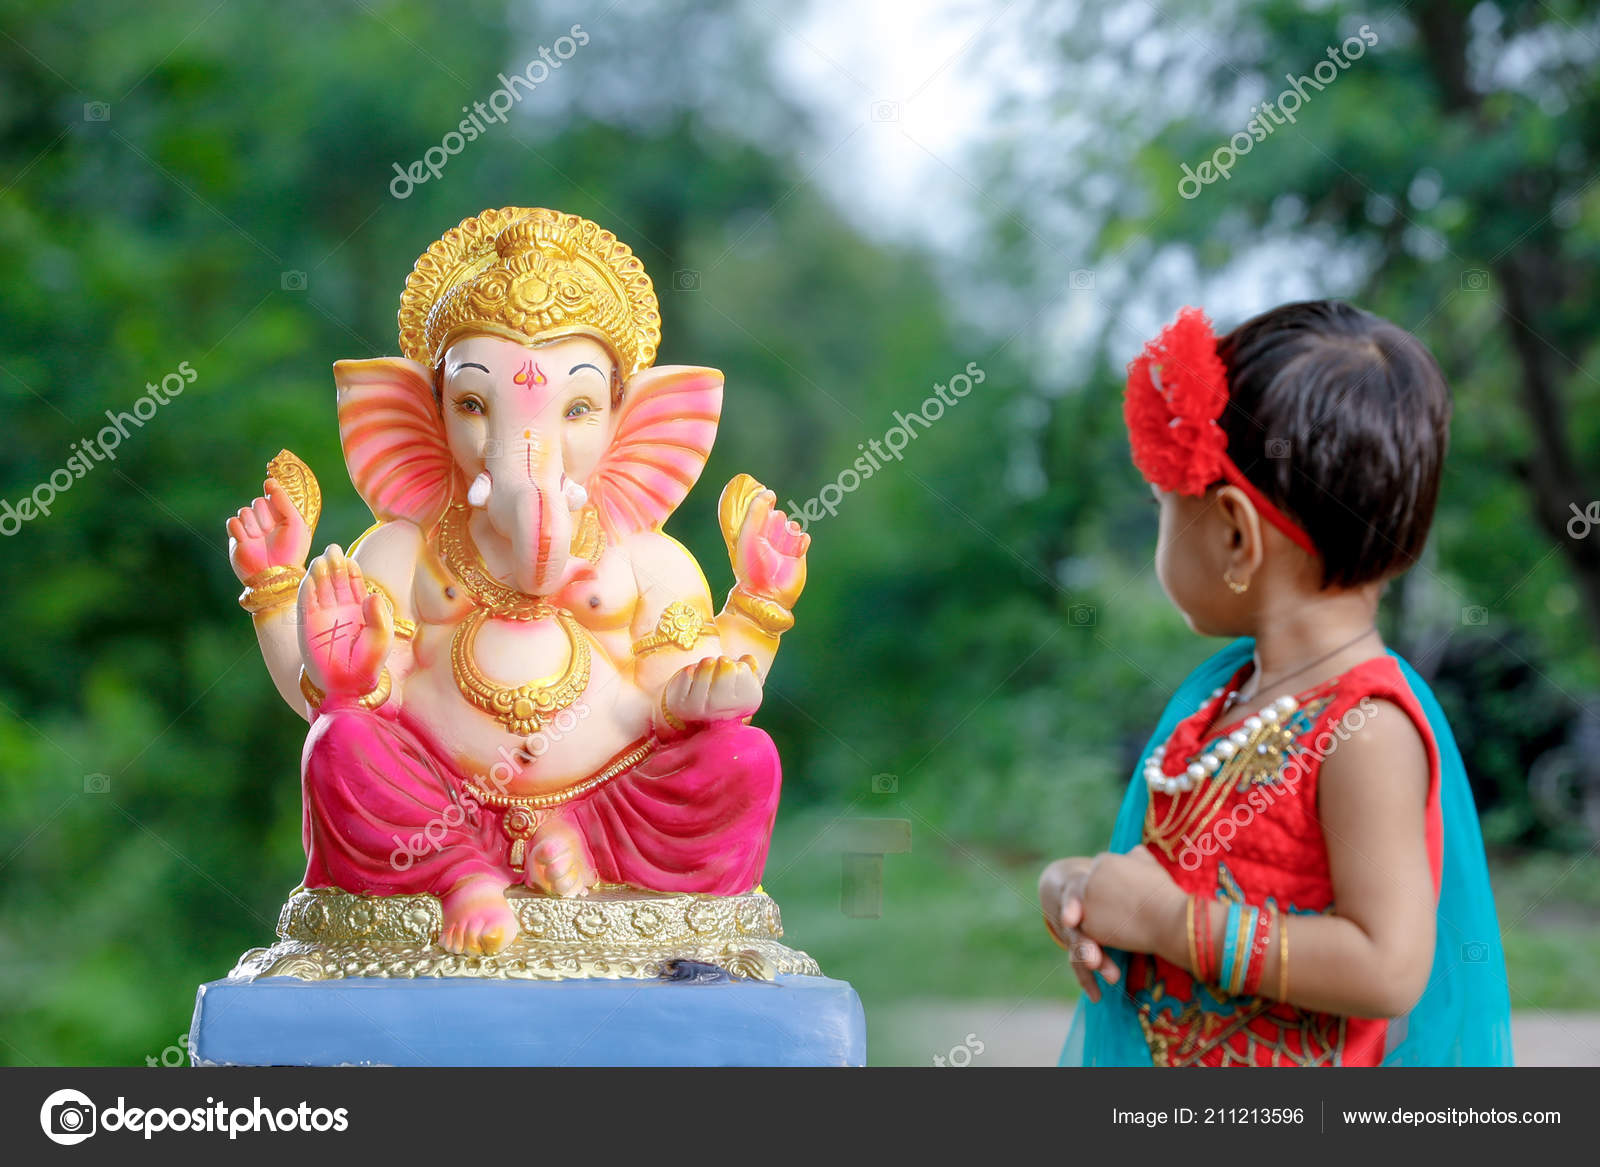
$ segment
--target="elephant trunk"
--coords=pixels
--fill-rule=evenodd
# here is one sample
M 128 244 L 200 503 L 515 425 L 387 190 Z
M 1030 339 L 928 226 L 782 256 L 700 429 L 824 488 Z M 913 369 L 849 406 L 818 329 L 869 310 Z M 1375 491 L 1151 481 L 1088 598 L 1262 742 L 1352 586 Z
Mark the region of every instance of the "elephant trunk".
M 558 457 L 550 455 L 535 436 L 509 444 L 503 461 L 492 473 L 485 506 L 490 525 L 511 544 L 513 560 L 512 583 L 519 591 L 532 595 L 549 595 L 558 589 L 569 564 L 574 518 L 568 499 L 567 483 Z

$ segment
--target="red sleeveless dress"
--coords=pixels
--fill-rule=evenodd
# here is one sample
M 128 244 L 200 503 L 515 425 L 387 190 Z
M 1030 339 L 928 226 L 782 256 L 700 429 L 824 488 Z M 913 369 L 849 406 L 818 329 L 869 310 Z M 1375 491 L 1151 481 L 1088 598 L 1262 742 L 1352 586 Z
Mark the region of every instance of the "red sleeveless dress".
M 1212 918 L 1232 900 L 1296 915 L 1335 911 L 1327 850 L 1318 815 L 1317 792 L 1322 760 L 1378 712 L 1375 699 L 1393 703 L 1409 716 L 1426 744 L 1430 767 L 1424 836 L 1437 897 L 1443 854 L 1438 752 L 1427 721 L 1393 658 L 1384 654 L 1298 695 L 1291 711 L 1284 703 L 1266 720 L 1255 714 L 1209 731 L 1226 697 L 1249 674 L 1250 663 L 1175 728 L 1164 747 L 1165 773 L 1182 775 L 1191 763 L 1227 754 L 1214 773 L 1177 792 L 1151 789 L 1142 841 L 1185 891 L 1215 897 Z M 1383 1058 L 1390 1022 L 1301 1011 L 1264 996 L 1233 996 L 1211 985 L 1197 985 L 1187 971 L 1151 954 L 1137 954 L 1130 960 L 1128 985 L 1155 1065 L 1254 1066 L 1379 1065 Z M 1292 992 L 1295 953 L 1290 949 L 1289 972 Z

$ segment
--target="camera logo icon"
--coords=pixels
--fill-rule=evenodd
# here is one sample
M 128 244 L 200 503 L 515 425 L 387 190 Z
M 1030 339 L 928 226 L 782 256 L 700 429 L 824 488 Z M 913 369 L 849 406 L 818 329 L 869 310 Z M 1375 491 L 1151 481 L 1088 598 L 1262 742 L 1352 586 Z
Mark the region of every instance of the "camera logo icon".
M 98 101 L 85 103 L 83 117 L 86 122 L 105 122 L 111 119 L 111 107 L 109 103 Z
M 1489 944 L 1481 941 L 1468 941 L 1461 946 L 1461 958 L 1464 963 L 1484 963 L 1488 961 L 1490 956 Z
M 675 291 L 697 291 L 701 289 L 701 273 L 694 269 L 680 269 L 674 271 L 672 277 L 672 286 Z
M 1464 626 L 1483 626 L 1488 624 L 1488 612 L 1486 607 L 1474 605 L 1461 608 L 1461 621 Z
M 1097 610 L 1095 605 L 1084 603 L 1069 605 L 1068 612 L 1068 624 L 1082 628 L 1097 625 Z
M 1275 459 L 1283 459 L 1291 456 L 1291 444 L 1288 439 L 1276 438 L 1267 440 L 1265 444 L 1265 453 L 1268 458 Z
M 1069 272 L 1068 285 L 1070 291 L 1093 291 L 1096 286 L 1096 271 L 1089 269 L 1076 269 Z
M 871 781 L 871 789 L 873 794 L 893 794 L 898 792 L 899 784 L 897 775 L 892 773 L 880 773 L 872 776 Z
M 880 123 L 900 121 L 900 105 L 897 101 L 880 100 L 872 102 L 871 109 L 871 120 Z
M 94 1135 L 97 1128 L 97 1107 L 86 1095 L 74 1089 L 61 1089 L 50 1094 L 43 1103 L 40 1114 L 41 1127 L 48 1138 L 59 1145 L 75 1145 Z
M 281 290 L 288 292 L 303 292 L 307 290 L 308 284 L 308 277 L 304 271 L 294 270 L 286 270 L 281 273 L 280 282 Z
M 1490 288 L 1491 280 L 1490 273 L 1482 269 L 1468 269 L 1461 272 L 1461 290 L 1466 291 L 1484 291 Z

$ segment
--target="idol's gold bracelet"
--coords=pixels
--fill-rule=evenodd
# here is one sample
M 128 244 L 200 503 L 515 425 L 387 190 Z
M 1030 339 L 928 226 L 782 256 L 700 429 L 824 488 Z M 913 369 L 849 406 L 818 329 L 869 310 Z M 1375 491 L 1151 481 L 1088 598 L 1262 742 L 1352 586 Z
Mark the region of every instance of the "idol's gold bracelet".
M 680 732 L 687 729 L 687 724 L 670 711 L 666 704 L 667 698 L 666 689 L 663 688 L 660 704 L 660 710 L 666 724 L 671 728 Z
M 386 666 L 381 672 L 374 689 L 359 699 L 359 705 L 370 710 L 378 708 L 388 700 L 392 690 L 392 677 Z M 313 708 L 320 708 L 326 699 L 326 693 L 314 684 L 302 666 L 299 685 L 302 695 Z
M 240 606 L 253 615 L 275 609 L 295 600 L 300 584 L 306 573 L 305 568 L 282 565 L 266 568 L 248 577 L 244 582 L 244 589 L 239 598 Z
M 795 622 L 792 612 L 775 601 L 749 593 L 736 586 L 728 595 L 727 607 L 743 616 L 764 633 L 775 638 L 792 628 Z

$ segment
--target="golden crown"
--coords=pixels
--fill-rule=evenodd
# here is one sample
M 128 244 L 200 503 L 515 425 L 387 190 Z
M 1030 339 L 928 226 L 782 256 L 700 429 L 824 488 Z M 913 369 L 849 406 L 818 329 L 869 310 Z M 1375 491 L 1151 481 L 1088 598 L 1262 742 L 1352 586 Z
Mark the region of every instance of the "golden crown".
M 624 378 L 653 364 L 660 341 L 659 307 L 649 276 L 630 248 L 593 222 L 579 216 L 542 208 L 510 207 L 484 211 L 447 232 L 418 259 L 402 293 L 398 321 L 402 354 L 425 365 L 436 366 L 450 342 L 470 333 L 488 333 L 527 343 L 585 334 L 607 346 Z

